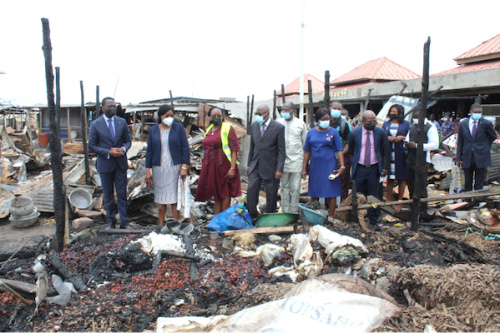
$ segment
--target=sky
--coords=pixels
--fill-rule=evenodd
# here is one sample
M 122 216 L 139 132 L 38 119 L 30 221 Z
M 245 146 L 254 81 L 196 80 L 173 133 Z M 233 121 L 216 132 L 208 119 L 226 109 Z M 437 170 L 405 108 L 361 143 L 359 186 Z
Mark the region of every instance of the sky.
M 152 1 L 106 0 L 95 1 L 1 0 L 0 5 L 0 73 L 0 98 L 16 105 L 47 104 L 41 17 L 49 18 L 51 34 L 53 65 L 61 68 L 61 104 L 80 104 L 80 80 L 84 83 L 85 102 L 95 101 L 97 84 L 100 88 L 100 97 L 111 96 L 121 103 L 126 104 L 169 97 L 169 89 L 176 96 L 207 98 L 231 97 L 246 102 L 246 96 L 254 94 L 257 101 L 271 99 L 275 90 L 299 77 L 301 70 L 301 22 L 304 21 L 304 74 L 311 74 L 322 80 L 328 69 L 332 80 L 368 61 L 384 56 L 421 75 L 423 64 L 423 45 L 430 36 L 430 74 L 457 67 L 454 58 L 500 33 L 495 1 L 487 0 L 466 1 L 462 0 L 422 0 L 418 1 L 388 0 L 367 1 L 357 0 L 255 0 L 251 1 L 229 0 Z

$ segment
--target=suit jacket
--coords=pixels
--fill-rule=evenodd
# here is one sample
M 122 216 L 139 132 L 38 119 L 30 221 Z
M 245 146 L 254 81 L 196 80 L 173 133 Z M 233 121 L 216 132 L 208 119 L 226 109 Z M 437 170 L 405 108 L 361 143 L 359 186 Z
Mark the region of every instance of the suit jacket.
M 97 154 L 97 170 L 99 173 L 104 172 L 112 172 L 116 169 L 126 171 L 128 167 L 126 154 L 124 154 L 118 158 L 114 158 L 108 155 L 110 148 L 115 147 L 120 148 L 124 147 L 128 151 L 131 145 L 131 139 L 128 127 L 124 119 L 116 116 L 113 117 L 115 128 L 115 139 L 113 140 L 104 117 L 100 116 L 99 118 L 92 122 L 90 126 L 88 143 L 89 145 L 89 150 Z
M 475 165 L 479 168 L 484 168 L 491 165 L 491 157 L 490 148 L 492 143 L 497 137 L 495 131 L 491 122 L 481 117 L 478 121 L 475 137 L 473 139 L 469 126 L 469 118 L 464 118 L 459 124 L 456 159 L 457 162 L 462 161 L 464 168 L 470 168 L 472 156 L 474 156 Z
M 255 171 L 259 173 L 261 179 L 274 179 L 276 170 L 277 171 L 283 172 L 286 155 L 285 134 L 285 126 L 272 119 L 271 120 L 264 134 L 261 139 L 261 124 L 255 122 L 251 124 L 251 136 L 248 160 L 249 174 Z
M 173 122 L 170 129 L 168 139 L 169 149 L 172 159 L 174 165 L 181 164 L 190 164 L 190 151 L 186 133 L 182 124 Z M 162 147 L 160 128 L 158 124 L 150 128 L 147 145 L 146 160 L 146 168 L 152 168 L 152 166 L 161 166 L 161 145 Z
M 390 159 L 390 154 L 389 143 L 386 135 L 383 129 L 375 127 L 373 136 L 374 138 L 375 151 L 377 156 L 379 173 L 382 174 L 382 170 L 384 169 L 388 170 Z M 352 165 L 352 176 L 354 177 L 357 168 L 361 150 L 361 145 L 365 143 L 362 140 L 362 126 L 360 125 L 350 132 L 348 139 L 349 150 L 353 156 Z

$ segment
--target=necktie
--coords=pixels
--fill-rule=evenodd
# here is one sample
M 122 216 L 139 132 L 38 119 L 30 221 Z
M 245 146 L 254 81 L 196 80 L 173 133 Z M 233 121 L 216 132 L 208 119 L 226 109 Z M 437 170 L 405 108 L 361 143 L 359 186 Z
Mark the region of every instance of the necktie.
M 113 121 L 112 119 L 108 119 L 108 128 L 113 139 L 114 141 L 115 137 L 115 133 L 112 122 Z
M 476 128 L 477 130 L 476 126 L 476 122 L 474 119 L 473 124 L 472 130 L 471 135 L 472 133 L 472 137 L 474 140 L 476 133 Z
M 266 125 L 264 124 L 262 124 L 261 127 L 261 138 L 264 134 L 266 129 Z
M 365 157 L 364 162 L 367 167 L 371 165 L 371 144 L 370 131 L 367 131 L 367 134 L 365 142 Z

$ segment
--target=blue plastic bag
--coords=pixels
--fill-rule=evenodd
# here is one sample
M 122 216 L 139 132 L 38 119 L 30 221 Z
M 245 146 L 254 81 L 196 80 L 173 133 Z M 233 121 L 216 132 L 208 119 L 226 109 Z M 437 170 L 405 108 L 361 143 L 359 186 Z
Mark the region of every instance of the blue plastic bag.
M 223 231 L 231 230 L 236 230 L 254 228 L 249 214 L 244 205 L 237 204 L 214 216 L 207 226 L 208 232 L 218 231 L 220 235 Z

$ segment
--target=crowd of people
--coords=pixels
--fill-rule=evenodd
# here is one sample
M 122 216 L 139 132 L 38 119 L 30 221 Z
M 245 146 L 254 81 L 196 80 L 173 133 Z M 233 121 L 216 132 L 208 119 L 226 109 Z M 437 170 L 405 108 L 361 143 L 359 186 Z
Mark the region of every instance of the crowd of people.
M 315 126 L 308 129 L 305 123 L 295 115 L 295 106 L 292 102 L 283 103 L 280 120 L 274 120 L 267 105 L 259 106 L 255 114 L 255 120 L 250 126 L 250 141 L 247 168 L 248 179 L 247 207 L 252 219 L 258 218 L 259 193 L 263 185 L 266 195 L 266 209 L 261 213 L 275 213 L 277 208 L 278 190 L 281 189 L 281 210 L 285 213 L 298 213 L 301 179 L 308 179 L 308 194 L 312 203 L 323 197 L 328 208 L 328 219 L 332 222 L 339 196 L 341 202 L 347 198 L 352 178 L 359 193 L 382 198 L 380 182 L 387 177 L 386 201 L 402 200 L 407 186 L 412 198 L 418 187 L 422 198 L 427 196 L 427 172 L 431 159 L 431 152 L 441 147 L 453 158 L 451 193 L 483 189 L 487 166 L 491 165 L 490 146 L 498 136 L 493 123 L 482 116 L 482 107 L 478 104 L 472 104 L 469 118 L 453 119 L 447 111 L 440 121 L 424 118 L 424 139 L 422 148 L 418 146 L 419 129 L 418 124 L 420 112 L 425 112 L 417 107 L 412 110 L 411 123 L 405 119 L 405 108 L 396 103 L 389 108 L 388 117 L 381 127 L 376 127 L 376 114 L 368 109 L 362 113 L 357 124 L 349 120 L 347 112 L 339 101 L 333 101 L 328 108 L 320 108 L 315 113 Z M 167 205 L 171 205 L 172 216 L 178 220 L 177 201 L 178 179 L 187 176 L 190 162 L 190 151 L 184 126 L 174 121 L 174 109 L 167 104 L 158 109 L 158 124 L 150 128 L 147 147 L 145 183 L 154 190 L 154 201 L 158 206 L 159 224 L 164 225 Z M 126 153 L 131 143 L 126 124 L 116 113 L 116 102 L 107 96 L 102 103 L 103 115 L 91 123 L 89 138 L 89 149 L 97 154 L 97 169 L 100 174 L 103 188 L 108 228 L 116 228 L 116 211 L 120 213 L 120 228 L 129 228 L 126 204 Z M 220 108 L 211 108 L 208 115 L 211 119 L 202 142 L 204 151 L 200 176 L 195 197 L 196 201 L 213 201 L 216 215 L 230 207 L 231 198 L 241 196 L 241 182 L 237 161 L 240 148 L 234 128 L 226 121 Z M 381 229 L 378 209 L 370 208 L 368 214 L 369 221 L 375 230 Z M 418 151 L 422 151 L 426 167 L 421 168 L 416 164 Z M 415 183 L 416 172 L 421 174 L 420 183 Z M 395 205 L 395 211 L 401 211 L 401 205 Z M 398 196 L 394 198 L 394 190 L 397 185 Z

